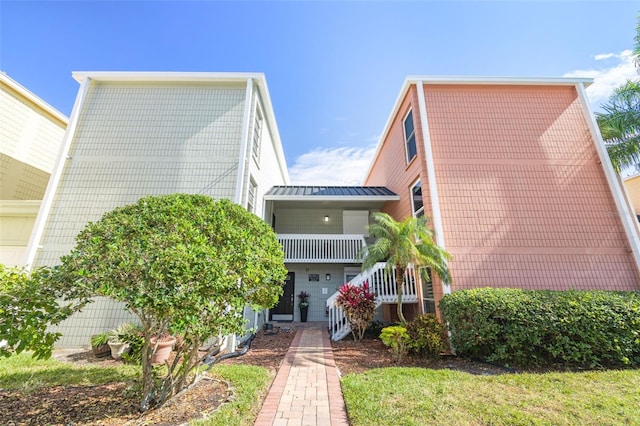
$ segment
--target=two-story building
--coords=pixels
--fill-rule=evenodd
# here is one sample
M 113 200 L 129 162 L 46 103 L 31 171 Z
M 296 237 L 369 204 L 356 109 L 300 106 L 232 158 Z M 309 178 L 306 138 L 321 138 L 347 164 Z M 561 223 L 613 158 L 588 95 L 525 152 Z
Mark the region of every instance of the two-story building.
M 589 79 L 521 78 L 473 78 L 412 76 L 406 79 L 385 127 L 374 159 L 364 181 L 364 185 L 383 185 L 400 195 L 400 201 L 386 203 L 382 210 L 397 218 L 426 215 L 431 218 L 437 242 L 454 256 L 450 264 L 453 281 L 452 287 L 443 287 L 435 276 L 432 290 L 421 295 L 426 306 L 432 299 L 437 303 L 447 292 L 480 287 L 511 287 L 527 289 L 567 290 L 571 289 L 640 290 L 640 245 L 632 212 L 610 162 L 585 94 Z
M 194 193 L 229 199 L 259 216 L 263 216 L 263 196 L 272 186 L 289 184 L 289 178 L 265 76 L 257 73 L 92 72 L 76 72 L 72 74 L 80 84 L 67 131 L 31 239 L 28 256 L 29 265 L 54 265 L 75 246 L 75 237 L 89 221 L 97 221 L 106 212 L 116 207 L 133 203 L 143 196 L 176 193 Z M 99 299 L 65 322 L 57 329 L 64 334 L 59 343 L 63 346 L 86 345 L 91 334 L 109 329 L 134 318 L 121 305 L 104 298 Z M 247 308 L 246 316 L 250 324 L 263 319 Z

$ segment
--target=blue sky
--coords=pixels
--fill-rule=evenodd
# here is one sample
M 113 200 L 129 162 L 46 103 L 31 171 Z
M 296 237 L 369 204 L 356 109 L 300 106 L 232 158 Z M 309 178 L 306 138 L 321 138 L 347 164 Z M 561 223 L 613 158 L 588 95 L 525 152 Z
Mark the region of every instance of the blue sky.
M 554 76 L 590 76 L 597 81 L 588 92 L 595 108 L 616 85 L 637 76 L 630 57 L 640 5 L 637 1 L 489 1 L 422 1 L 400 2 L 368 1 L 262 1 L 258 2 L 178 1 L 23 1 L 0 0 L 0 69 L 66 115 L 70 114 L 79 85 L 71 77 L 71 71 L 253 71 L 266 75 L 293 184 L 359 184 L 406 75 Z

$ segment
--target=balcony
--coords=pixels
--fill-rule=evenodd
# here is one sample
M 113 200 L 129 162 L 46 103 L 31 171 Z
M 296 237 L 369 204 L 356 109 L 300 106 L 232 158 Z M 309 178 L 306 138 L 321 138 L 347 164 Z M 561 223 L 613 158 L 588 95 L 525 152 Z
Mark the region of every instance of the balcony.
M 331 234 L 278 234 L 278 239 L 283 247 L 285 255 L 285 262 L 290 263 L 360 263 L 357 259 L 358 253 L 367 245 L 363 235 Z

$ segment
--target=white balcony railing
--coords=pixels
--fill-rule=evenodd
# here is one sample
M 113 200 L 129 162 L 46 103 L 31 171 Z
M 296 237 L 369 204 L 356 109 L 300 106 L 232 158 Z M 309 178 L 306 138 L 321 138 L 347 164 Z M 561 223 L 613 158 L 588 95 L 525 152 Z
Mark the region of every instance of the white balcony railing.
M 278 239 L 283 247 L 285 255 L 285 262 L 292 263 L 314 263 L 318 262 L 327 263 L 358 263 L 357 257 L 359 253 L 366 244 L 364 235 L 333 234 L 278 234 Z

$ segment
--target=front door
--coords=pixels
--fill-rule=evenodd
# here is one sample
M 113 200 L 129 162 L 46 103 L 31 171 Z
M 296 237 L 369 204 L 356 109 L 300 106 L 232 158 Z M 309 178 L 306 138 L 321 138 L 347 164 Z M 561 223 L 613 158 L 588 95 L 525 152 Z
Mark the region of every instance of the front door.
M 289 272 L 285 281 L 283 294 L 282 294 L 277 305 L 270 309 L 269 314 L 269 321 L 293 321 L 294 313 L 295 272 Z

